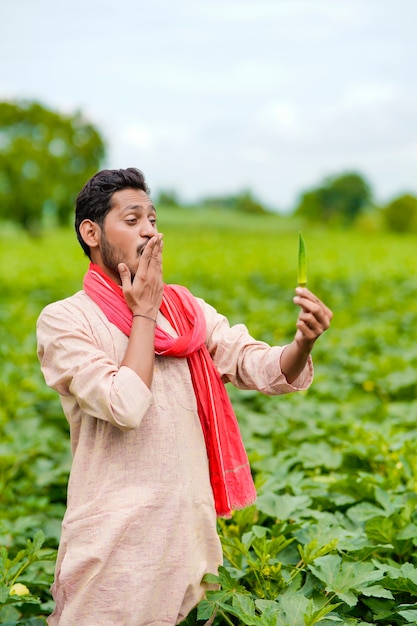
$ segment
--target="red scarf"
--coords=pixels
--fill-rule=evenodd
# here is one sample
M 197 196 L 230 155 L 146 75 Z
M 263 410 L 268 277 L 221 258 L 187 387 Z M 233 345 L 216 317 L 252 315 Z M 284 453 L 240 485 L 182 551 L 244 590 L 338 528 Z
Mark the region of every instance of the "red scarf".
M 155 354 L 160 355 L 187 358 L 197 403 L 198 412 L 205 440 L 209 463 L 210 477 L 215 503 L 216 513 L 220 516 L 229 516 L 233 509 L 242 508 L 254 502 L 256 495 L 248 460 L 234 412 L 224 385 L 205 344 L 206 334 L 206 321 L 202 310 L 195 298 L 186 288 L 178 285 L 164 285 L 164 293 L 160 310 L 178 334 L 178 338 L 174 338 L 157 325 L 155 332 Z M 132 313 L 125 301 L 122 288 L 109 278 L 99 266 L 91 263 L 84 280 L 84 290 L 100 307 L 110 322 L 117 326 L 123 333 L 129 336 L 132 322 Z

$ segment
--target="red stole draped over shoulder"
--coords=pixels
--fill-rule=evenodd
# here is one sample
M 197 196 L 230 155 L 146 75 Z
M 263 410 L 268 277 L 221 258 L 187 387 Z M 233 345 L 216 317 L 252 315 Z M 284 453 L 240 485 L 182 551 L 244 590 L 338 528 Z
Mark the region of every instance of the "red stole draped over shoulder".
M 206 321 L 202 310 L 195 298 L 186 288 L 178 285 L 164 285 L 163 299 L 160 309 L 179 337 L 173 337 L 158 325 L 155 330 L 155 354 L 162 356 L 187 358 L 196 399 L 198 412 L 207 450 L 211 483 L 217 516 L 229 516 L 234 509 L 241 508 L 254 502 L 256 494 L 245 449 L 242 440 L 234 411 L 224 385 L 205 344 L 206 334 Z M 132 313 L 125 301 L 122 288 L 109 278 L 99 266 L 91 263 L 84 280 L 84 290 L 104 312 L 109 321 L 118 327 L 125 335 L 129 336 L 132 323 Z

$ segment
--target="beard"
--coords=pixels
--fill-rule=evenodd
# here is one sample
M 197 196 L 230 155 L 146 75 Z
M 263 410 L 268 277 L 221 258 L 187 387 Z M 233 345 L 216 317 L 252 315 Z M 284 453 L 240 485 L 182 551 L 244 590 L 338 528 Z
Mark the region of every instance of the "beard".
M 118 247 L 113 245 L 108 240 L 103 229 L 101 239 L 101 250 L 102 260 L 105 266 L 111 270 L 119 276 L 118 264 L 123 262 L 127 265 L 131 273 L 132 281 L 135 275 L 136 271 L 133 271 L 133 268 L 128 264 L 126 260 L 128 255 L 125 251 Z

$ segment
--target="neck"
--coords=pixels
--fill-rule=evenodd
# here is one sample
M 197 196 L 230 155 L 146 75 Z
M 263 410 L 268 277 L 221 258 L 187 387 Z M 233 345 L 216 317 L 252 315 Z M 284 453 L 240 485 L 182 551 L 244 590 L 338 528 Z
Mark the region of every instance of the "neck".
M 92 256 L 91 262 L 95 267 L 96 268 L 100 268 L 101 272 L 107 275 L 112 281 L 118 285 L 122 285 L 121 280 L 119 272 L 114 270 L 111 268 L 107 266 L 101 261 L 100 260 L 96 260 Z

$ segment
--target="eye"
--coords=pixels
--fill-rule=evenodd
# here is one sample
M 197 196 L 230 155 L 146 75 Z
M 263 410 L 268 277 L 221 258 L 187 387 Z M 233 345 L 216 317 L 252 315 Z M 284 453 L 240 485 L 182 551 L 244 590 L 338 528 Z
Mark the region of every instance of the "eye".
M 150 223 L 154 226 L 156 226 L 157 221 L 155 217 L 150 217 L 149 219 Z
M 135 225 L 137 222 L 137 218 L 133 217 L 131 218 L 129 218 L 125 220 L 127 224 Z

